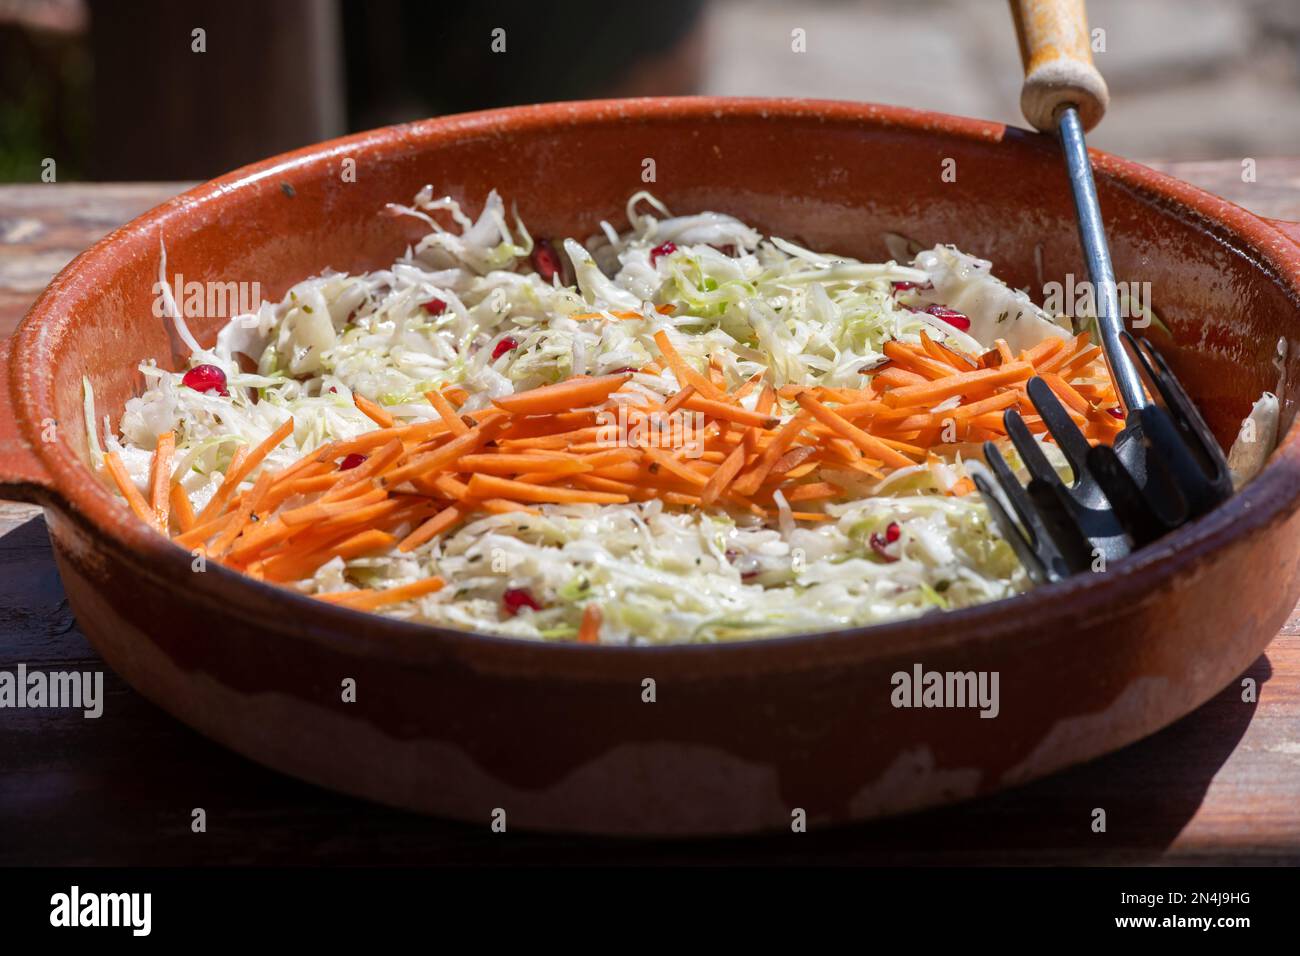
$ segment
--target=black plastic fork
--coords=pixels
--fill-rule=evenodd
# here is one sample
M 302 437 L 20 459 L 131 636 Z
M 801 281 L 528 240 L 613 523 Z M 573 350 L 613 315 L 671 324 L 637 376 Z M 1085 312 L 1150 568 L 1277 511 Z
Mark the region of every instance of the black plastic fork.
M 1035 377 L 1028 382 L 1028 396 L 1074 473 L 1070 486 L 1061 480 L 1017 410 L 1006 410 L 1004 426 L 1030 478 L 1023 486 L 995 444 L 985 443 L 985 458 L 1011 511 L 984 475 L 975 474 L 975 482 L 1001 530 L 1033 580 L 1042 584 L 1087 571 L 1096 571 L 1212 509 L 1232 494 L 1232 484 L 1226 460 L 1212 433 L 1162 357 L 1146 342 L 1123 330 L 1118 315 L 1118 298 L 1082 127 L 1076 108 L 1061 108 L 1058 120 L 1093 288 L 1097 322 L 1104 353 L 1127 413 L 1125 425 L 1112 446 L 1090 446 L 1046 381 Z M 1157 405 L 1147 394 L 1144 377 L 1162 401 Z M 1130 349 L 1142 367 L 1143 376 L 1129 354 Z

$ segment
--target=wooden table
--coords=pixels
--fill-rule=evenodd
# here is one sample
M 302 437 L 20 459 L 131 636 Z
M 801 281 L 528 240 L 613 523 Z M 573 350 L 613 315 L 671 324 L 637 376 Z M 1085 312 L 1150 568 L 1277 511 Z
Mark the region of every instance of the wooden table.
M 1300 616 L 1297 612 L 1247 673 L 1260 687 L 1258 704 L 1243 703 L 1238 683 L 1174 726 L 1121 752 L 1022 788 L 962 806 L 829 832 L 745 840 L 681 842 L 629 842 L 510 834 L 506 839 L 478 827 L 427 819 L 338 796 L 278 775 L 220 748 L 170 718 L 107 672 L 105 715 L 96 721 L 65 710 L 3 710 L 0 719 L 0 864 L 150 864 L 348 862 L 530 862 L 1137 863 L 1300 863 Z M 9 335 L 52 274 L 98 236 L 179 191 L 178 184 L 0 186 L 0 336 Z M 55 570 L 40 511 L 0 502 L 0 668 L 93 669 L 103 666 L 76 626 Z M 1243 183 L 1238 162 L 1155 164 L 1264 215 L 1300 221 L 1300 160 L 1262 160 L 1254 183 Z M 1089 825 L 1093 807 L 1107 809 L 1108 832 L 1093 834 Z M 207 833 L 191 833 L 191 811 L 198 806 L 207 811 Z

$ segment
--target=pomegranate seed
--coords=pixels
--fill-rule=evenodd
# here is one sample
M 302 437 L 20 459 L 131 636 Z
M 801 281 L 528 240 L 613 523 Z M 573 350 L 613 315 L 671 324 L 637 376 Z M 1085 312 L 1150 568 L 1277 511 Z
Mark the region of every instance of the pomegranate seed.
M 517 588 L 510 588 L 505 591 L 503 597 L 503 604 L 507 613 L 513 616 L 517 615 L 522 608 L 526 607 L 534 611 L 541 611 L 541 606 L 527 589 Z
M 430 316 L 437 316 L 442 315 L 446 310 L 447 304 L 444 300 L 434 297 L 420 305 Z
M 1118 406 L 1106 409 L 1107 413 L 1116 418 L 1121 420 L 1125 417 L 1123 409 Z
M 494 361 L 503 355 L 517 348 L 519 343 L 512 337 L 507 336 L 498 342 L 494 348 L 492 354 L 492 358 Z
M 328 390 L 329 393 L 337 393 L 337 387 L 335 386 L 331 386 Z
M 186 372 L 182 380 L 182 384 L 196 391 L 205 393 L 216 390 L 221 396 L 228 396 L 227 379 L 223 370 L 216 366 L 208 364 L 203 364 L 195 367 Z
M 919 287 L 918 283 L 906 281 L 895 281 L 891 283 L 894 292 L 901 292 L 913 290 Z
M 672 241 L 666 241 L 652 249 L 649 254 L 649 261 L 653 267 L 656 263 L 658 258 L 669 255 L 676 251 L 677 247 Z
M 556 275 L 560 274 L 562 266 L 558 253 L 552 244 L 546 239 L 538 239 L 535 243 L 530 259 L 535 270 L 544 281 L 550 283 Z
M 350 470 L 359 466 L 367 460 L 367 456 L 357 453 L 351 453 L 344 457 L 339 465 L 339 470 Z
M 932 305 L 923 310 L 962 331 L 969 331 L 972 322 L 966 315 L 939 305 Z
M 869 544 L 873 551 L 887 563 L 898 561 L 899 557 L 890 553 L 887 549 L 889 544 L 896 543 L 901 536 L 901 528 L 897 522 L 890 522 L 886 528 L 883 536 L 878 533 L 872 533 L 869 539 Z

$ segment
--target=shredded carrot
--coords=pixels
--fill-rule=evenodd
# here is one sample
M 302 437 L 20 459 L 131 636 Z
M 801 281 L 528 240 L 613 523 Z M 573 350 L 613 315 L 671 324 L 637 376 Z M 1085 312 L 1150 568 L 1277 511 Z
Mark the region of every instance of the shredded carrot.
M 463 519 L 465 512 L 458 506 L 449 506 L 430 518 L 410 533 L 399 544 L 397 549 L 401 552 L 408 552 L 423 544 L 453 527 Z
M 578 503 L 619 504 L 628 502 L 627 495 L 534 485 L 518 481 L 481 474 L 476 474 L 471 477 L 468 487 L 470 496 L 477 498 L 501 497 L 514 500 L 541 503 Z
M 104 453 L 104 462 L 112 478 L 133 512 L 142 520 L 151 526 L 157 528 L 157 516 L 130 477 L 117 453 L 113 450 Z
M 447 425 L 450 432 L 454 435 L 463 435 L 468 431 L 470 426 L 465 423 L 455 411 L 445 397 L 436 390 L 428 390 L 425 395 L 438 413 L 440 417 Z
M 892 448 L 892 443 L 869 434 L 846 420 L 832 409 L 818 401 L 810 392 L 803 392 L 797 398 L 800 405 L 819 421 L 866 453 L 896 467 L 907 467 L 915 463 Z
M 347 592 L 338 592 L 320 597 L 333 603 L 356 610 L 373 610 L 377 608 L 418 598 L 441 590 L 445 585 L 445 580 L 436 576 L 381 590 L 363 589 Z
M 708 378 L 691 368 L 673 346 L 666 330 L 662 329 L 654 334 L 654 340 L 675 376 L 680 386 L 693 385 L 699 394 L 707 399 L 720 400 L 724 399 L 724 394 L 718 390 Z
M 169 511 L 171 475 L 171 466 L 175 445 L 175 437 L 174 432 L 169 431 L 158 436 L 151 464 L 149 492 L 149 505 L 155 516 L 155 526 L 164 533 L 168 532 L 170 518 Z
M 567 411 L 586 406 L 599 405 L 629 380 L 629 373 L 596 377 L 578 376 L 556 384 L 537 388 L 494 399 L 494 405 L 513 414 L 535 415 L 551 412 Z
M 588 603 L 584 609 L 577 637 L 578 643 L 595 644 L 600 643 L 600 631 L 603 620 L 603 616 L 600 606 L 594 603 Z
M 961 373 L 931 382 L 901 387 L 884 393 L 883 399 L 889 406 L 936 404 L 954 395 L 962 395 L 1012 383 L 1031 377 L 1034 371 L 1031 363 L 1014 361 L 992 369 L 984 369 Z
M 176 482 L 170 486 L 170 495 L 171 513 L 182 533 L 192 529 L 196 521 L 196 517 L 187 492 L 180 483 Z
M 390 428 L 394 426 L 395 420 L 391 414 L 376 403 L 359 393 L 353 392 L 353 399 L 356 407 L 381 428 Z

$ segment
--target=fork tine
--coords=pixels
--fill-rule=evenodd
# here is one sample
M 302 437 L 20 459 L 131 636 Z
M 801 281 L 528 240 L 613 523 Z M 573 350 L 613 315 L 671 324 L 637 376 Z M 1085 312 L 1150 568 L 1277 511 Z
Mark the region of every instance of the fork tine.
M 1062 484 L 1055 469 L 1049 462 L 1016 409 L 1007 409 L 1003 417 L 1004 427 L 1026 468 L 1032 476 L 1050 484 Z
M 975 473 L 974 481 L 1002 534 L 1011 546 L 1021 564 L 1034 582 L 1040 584 L 1056 579 L 1049 574 L 1048 569 L 1025 536 L 1024 531 L 1010 516 L 991 486 L 982 474 Z
M 1027 390 L 1032 403 L 1039 412 L 1048 431 L 1052 435 L 1071 467 L 1075 481 L 1080 480 L 1084 474 L 1090 445 L 1047 382 L 1036 375 L 1028 381 Z
M 984 444 L 983 449 L 986 461 L 1006 499 L 1011 505 L 1020 521 L 1019 526 L 1014 523 L 990 487 L 976 474 L 976 483 L 987 502 L 991 502 L 991 509 L 1003 532 L 1019 555 L 1026 551 L 1032 555 L 1041 576 L 1034 579 L 1041 582 L 1059 580 L 1070 573 L 1067 563 L 1059 551 L 1040 514 L 1038 506 L 1033 502 L 995 444 L 990 441 Z M 1036 569 L 1022 557 L 1022 561 L 1033 577 Z
M 1125 332 L 1125 337 L 1149 378 L 1155 385 L 1164 401 L 1167 414 L 1143 414 L 1144 433 L 1184 496 L 1193 515 L 1203 514 L 1232 494 L 1231 476 L 1223 452 L 1197 408 L 1172 372 L 1164 358 L 1149 342 Z

